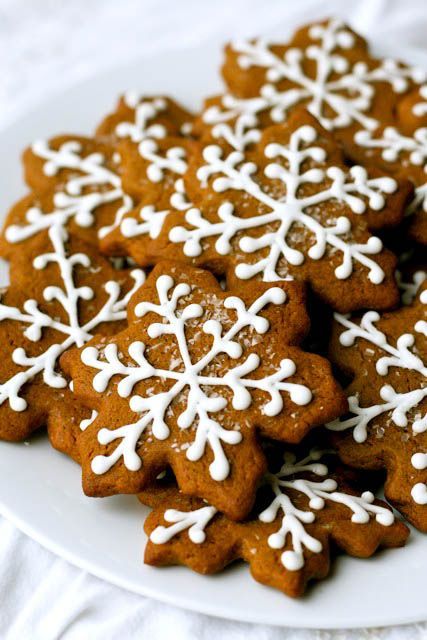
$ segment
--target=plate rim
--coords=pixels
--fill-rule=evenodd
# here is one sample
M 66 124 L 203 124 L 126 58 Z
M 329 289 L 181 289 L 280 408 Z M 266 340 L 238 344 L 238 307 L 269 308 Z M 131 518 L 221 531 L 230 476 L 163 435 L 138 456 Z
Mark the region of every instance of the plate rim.
M 404 616 L 400 613 L 387 614 L 387 623 L 381 614 L 369 613 L 361 623 L 358 613 L 349 613 L 345 624 L 320 621 L 316 619 L 310 622 L 310 600 L 290 598 L 274 589 L 255 583 L 256 587 L 270 590 L 275 597 L 277 595 L 285 601 L 295 601 L 303 607 L 301 611 L 304 621 L 293 618 L 288 624 L 285 620 L 271 619 L 268 612 L 260 614 L 259 610 L 248 609 L 245 619 L 229 605 L 219 613 L 218 606 L 205 599 L 201 602 L 192 600 L 191 597 L 163 587 L 151 586 L 146 581 L 137 585 L 132 578 L 122 578 L 112 570 L 101 568 L 98 562 L 89 560 L 81 554 L 71 551 L 65 544 L 42 532 L 39 526 L 29 523 L 11 510 L 4 502 L 0 493 L 0 514 L 17 527 L 20 531 L 34 540 L 44 548 L 82 570 L 117 587 L 122 588 L 134 594 L 152 598 L 170 605 L 218 618 L 240 622 L 288 628 L 325 630 L 354 629 L 397 626 L 424 621 L 425 613 L 418 612 Z M 54 456 L 58 462 L 62 457 L 61 465 L 67 465 L 79 474 L 79 467 L 74 461 L 53 449 L 44 434 L 38 434 L 35 445 L 43 447 L 48 454 Z M 334 570 L 335 565 L 344 560 L 374 564 L 373 559 L 357 558 L 340 553 L 340 557 L 334 557 L 331 566 L 331 574 Z M 158 568 L 144 565 L 141 558 L 141 565 L 150 572 L 163 571 L 167 581 L 167 569 L 172 570 L 177 567 Z M 312 582 L 313 593 L 310 592 L 310 597 L 315 598 L 323 583 L 329 579 Z M 248 565 L 242 562 L 239 566 L 245 570 L 245 577 L 252 581 Z M 190 581 L 194 573 L 185 567 L 179 567 Z M 24 443 L 8 443 L 0 442 L 0 445 L 10 445 L 20 447 Z M 143 514 L 141 514 L 141 549 L 143 541 Z M 398 550 L 384 549 L 381 553 L 388 557 L 388 554 Z M 217 574 L 214 578 L 221 580 L 221 574 Z M 213 576 L 201 576 L 210 580 Z M 79 483 L 77 483 L 78 490 L 81 491 Z

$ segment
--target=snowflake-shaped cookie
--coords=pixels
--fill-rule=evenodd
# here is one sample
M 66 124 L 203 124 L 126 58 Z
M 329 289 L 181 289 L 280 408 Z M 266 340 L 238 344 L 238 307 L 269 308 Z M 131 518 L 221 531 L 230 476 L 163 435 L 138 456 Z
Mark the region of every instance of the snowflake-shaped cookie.
M 159 199 L 165 199 L 165 191 L 173 193 L 176 180 L 182 177 L 187 168 L 187 147 L 189 142 L 185 137 L 186 126 L 190 125 L 191 115 L 172 101 L 162 97 L 146 98 L 133 92 L 128 92 L 119 103 L 116 111 L 105 119 L 98 129 L 98 134 L 109 134 L 116 142 L 117 153 L 120 155 L 123 186 L 124 190 L 138 201 L 144 204 L 156 205 Z
M 121 140 L 128 139 L 137 144 L 146 139 L 160 139 L 170 136 L 188 136 L 191 132 L 193 116 L 179 104 L 165 96 L 144 96 L 133 90 L 129 90 L 121 96 L 114 112 L 106 116 L 98 126 L 96 130 L 96 137 L 112 141 L 116 143 Z
M 2 295 L 0 303 L 0 330 L 2 355 L 0 365 L 0 387 L 1 437 L 10 440 L 22 439 L 39 426 L 43 425 L 57 409 L 67 391 L 68 382 L 59 369 L 58 360 L 68 348 L 85 344 L 95 332 L 106 334 L 120 329 L 126 317 L 126 307 L 133 290 L 143 283 L 144 275 L 142 271 L 117 271 L 107 262 L 96 255 L 92 248 L 74 237 L 69 237 L 63 225 L 54 224 L 46 234 L 40 235 L 25 251 L 16 252 L 11 269 L 11 285 Z
M 412 216 L 410 224 L 410 234 L 418 243 L 427 244 L 427 126 L 419 126 L 411 130 L 407 112 L 403 112 L 393 125 L 378 128 L 374 131 L 361 130 L 355 134 L 355 141 L 351 154 L 361 162 L 374 164 L 393 175 L 410 179 L 415 187 L 415 194 L 406 211 L 407 215 Z M 420 107 L 422 103 L 415 103 L 413 109 L 418 106 Z M 424 116 L 423 120 L 427 123 L 427 118 Z
M 340 433 L 337 439 L 340 454 L 346 463 L 363 468 L 385 468 L 387 472 L 385 495 L 395 507 L 401 511 L 410 522 L 423 531 L 427 530 L 427 287 L 421 272 L 414 277 L 418 287 L 405 286 L 403 290 L 403 300 L 406 304 L 413 295 L 415 300 L 396 311 L 380 315 L 373 311 L 366 312 L 361 318 L 357 319 L 336 314 L 336 321 L 331 350 L 332 356 L 339 366 L 355 378 L 348 389 L 350 416 L 334 421 L 329 428 Z
M 123 188 L 140 204 L 133 210 L 127 213 L 100 238 L 101 251 L 105 254 L 126 256 L 132 254 L 136 255 L 140 263 L 147 262 L 141 255 L 144 251 L 144 241 L 157 237 L 165 217 L 171 209 L 184 210 L 190 206 L 184 191 L 182 177 L 187 169 L 187 156 L 191 144 L 186 137 L 190 133 L 192 117 L 188 112 L 171 100 L 163 97 L 148 98 L 128 91 L 120 101 L 115 112 L 106 118 L 98 128 L 97 134 L 114 139 L 121 161 Z
M 197 207 L 167 216 L 159 236 L 147 250 L 158 260 L 165 255 L 227 273 L 230 284 L 255 278 L 268 282 L 293 278 L 309 282 L 316 293 L 335 309 L 346 311 L 370 304 L 377 308 L 386 308 L 397 301 L 397 291 L 393 277 L 394 258 L 368 230 L 397 224 L 401 219 L 409 187 L 377 172 L 369 173 L 361 166 L 345 167 L 341 153 L 334 139 L 304 110 L 290 117 L 287 124 L 266 129 L 256 146 L 251 144 L 242 153 L 228 144 L 200 144 L 185 179 L 189 195 Z
M 288 45 L 269 44 L 261 40 L 231 43 L 227 48 L 223 74 L 230 92 L 208 100 L 203 113 L 196 126 L 200 135 L 216 139 L 225 139 L 238 148 L 259 137 L 259 131 L 271 124 L 285 121 L 293 110 L 303 104 L 327 130 L 334 131 L 335 136 L 343 143 L 348 156 L 363 163 L 370 155 L 363 153 L 363 147 L 383 149 L 386 155 L 399 155 L 398 169 L 402 169 L 402 164 L 420 164 L 419 153 L 425 138 L 424 129 L 427 123 L 427 74 L 423 70 L 405 65 L 392 59 L 376 60 L 370 54 L 365 41 L 337 18 L 307 26 L 298 31 Z M 407 212 L 416 212 L 409 231 L 416 240 L 427 244 L 427 215 L 423 206 L 426 190 L 424 167 L 418 168 L 408 167 L 410 178 L 413 173 L 417 193 Z M 399 175 L 408 175 L 406 171 L 399 170 Z M 389 172 L 394 167 L 385 167 Z
M 324 128 L 335 131 L 337 136 L 345 143 L 351 142 L 355 131 L 360 128 L 371 130 L 391 118 L 394 105 L 399 98 L 418 83 L 425 82 L 427 74 L 422 70 L 405 66 L 391 59 L 377 60 L 371 57 L 365 41 L 338 19 L 332 19 L 327 21 L 310 25 L 299 30 L 288 44 L 269 44 L 262 40 L 233 42 L 227 47 L 225 64 L 222 69 L 229 91 L 220 101 L 210 105 L 203 115 L 203 120 L 207 125 L 220 127 L 223 123 L 237 120 L 245 128 L 248 124 L 252 128 L 285 121 L 294 109 L 303 105 L 318 119 Z
M 144 99 L 129 91 L 119 103 L 116 112 L 107 117 L 99 127 L 95 139 L 72 136 L 61 136 L 48 141 L 37 141 L 24 154 L 25 179 L 34 193 L 15 205 L 6 220 L 2 253 L 8 257 L 14 253 L 13 245 L 26 240 L 51 226 L 54 220 L 63 224 L 86 241 L 96 244 L 120 226 L 123 217 L 130 213 L 141 198 L 138 189 L 132 191 L 133 164 L 132 159 L 125 163 L 129 170 L 130 190 L 126 188 L 123 178 L 123 162 L 120 151 L 120 140 L 131 140 L 133 147 L 146 148 L 151 160 L 151 167 L 148 171 L 155 183 L 160 173 L 174 163 L 182 172 L 186 168 L 182 150 L 175 151 L 169 135 L 178 136 L 183 125 L 188 122 L 190 115 L 173 102 L 165 98 Z M 157 153 L 157 144 L 167 144 L 172 157 L 166 160 Z
M 324 423 L 326 415 L 341 415 L 346 406 L 342 393 L 331 376 L 329 364 L 320 357 L 304 353 L 295 346 L 306 332 L 307 324 L 300 287 L 295 283 L 282 283 L 274 288 L 260 283 L 243 289 L 239 296 L 223 291 L 210 273 L 164 262 L 153 270 L 146 283 L 132 299 L 128 328 L 111 339 L 96 339 L 81 351 L 66 354 L 61 363 L 73 378 L 75 394 L 89 408 L 95 410 L 93 422 L 86 427 L 80 441 L 85 491 L 89 494 L 102 495 L 120 492 L 136 493 L 153 481 L 166 466 L 171 466 L 183 491 L 208 499 L 233 518 L 245 517 L 252 505 L 256 484 L 265 467 L 265 460 L 258 443 L 256 431 L 278 440 L 297 442 L 314 426 Z
M 284 452 L 282 464 L 266 474 L 258 494 L 256 505 L 248 521 L 240 523 L 232 522 L 210 505 L 190 498 L 171 488 L 164 490 L 141 496 L 143 502 L 153 502 L 154 510 L 148 517 L 145 524 L 148 541 L 145 553 L 145 562 L 157 566 L 183 564 L 199 572 L 213 574 L 240 557 L 249 563 L 252 575 L 257 581 L 276 588 L 291 596 L 302 596 L 309 579 L 325 578 L 329 571 L 329 548 L 331 540 L 351 556 L 368 557 L 380 546 L 394 547 L 403 545 L 408 535 L 407 527 L 394 519 L 393 513 L 370 492 L 356 493 L 346 482 L 346 475 L 343 469 L 328 468 L 331 459 L 330 452 L 314 448 L 298 455 L 289 451 Z
M 89 138 L 64 136 L 48 141 L 37 141 L 24 153 L 24 165 L 27 182 L 34 192 L 17 203 L 9 213 L 4 226 L 1 249 L 3 256 L 10 258 L 16 251 L 16 245 L 29 242 L 39 234 L 45 232 L 54 225 L 61 225 L 73 234 L 94 245 L 98 245 L 98 235 L 102 236 L 128 212 L 133 208 L 133 201 L 123 190 L 120 174 L 119 159 L 111 146 Z

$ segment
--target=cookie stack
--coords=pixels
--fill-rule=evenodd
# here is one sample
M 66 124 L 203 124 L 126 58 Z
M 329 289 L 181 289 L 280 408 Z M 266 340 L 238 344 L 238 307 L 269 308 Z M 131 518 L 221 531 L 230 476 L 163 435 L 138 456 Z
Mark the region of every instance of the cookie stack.
M 295 597 L 303 593 L 309 580 L 328 575 L 331 547 L 365 558 L 381 547 L 403 546 L 410 530 L 385 502 L 373 498 L 385 476 L 385 499 L 412 525 L 427 532 L 427 121 L 427 73 L 395 61 L 373 59 L 364 40 L 337 19 L 301 28 L 289 43 L 269 45 L 262 41 L 237 42 L 227 46 L 222 72 L 227 92 L 209 99 L 196 117 L 169 98 L 126 93 L 90 138 L 68 135 L 34 143 L 23 155 L 25 178 L 31 192 L 9 211 L 0 242 L 0 254 L 10 262 L 10 287 L 3 292 L 0 307 L 0 437 L 12 441 L 27 439 L 35 430 L 46 426 L 51 444 L 81 464 L 84 492 L 91 497 L 133 494 L 153 509 L 146 520 L 145 562 L 155 565 L 184 564 L 201 573 L 215 573 L 238 557 L 249 563 L 253 578 Z

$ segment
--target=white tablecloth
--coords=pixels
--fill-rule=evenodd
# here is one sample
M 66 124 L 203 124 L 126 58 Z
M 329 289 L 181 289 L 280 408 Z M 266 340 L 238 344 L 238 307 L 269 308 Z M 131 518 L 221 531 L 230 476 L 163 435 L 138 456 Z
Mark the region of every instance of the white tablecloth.
M 422 47 L 427 46 L 427 3 L 423 0 L 352 0 L 323 2 L 316 0 L 219 0 L 212 2 L 190 0 L 0 0 L 0 127 L 17 117 L 32 104 L 65 86 L 110 66 L 171 43 L 196 43 L 215 36 L 225 41 L 230 36 L 288 33 L 299 24 L 332 14 L 341 15 L 368 37 Z M 99 640 L 122 639 L 177 640 L 223 638 L 238 640 L 304 640 L 314 638 L 318 640 L 414 640 L 427 638 L 427 624 L 381 630 L 318 632 L 257 626 L 226 621 L 188 612 L 128 593 L 91 576 L 45 550 L 0 518 L 0 638 L 6 640 Z

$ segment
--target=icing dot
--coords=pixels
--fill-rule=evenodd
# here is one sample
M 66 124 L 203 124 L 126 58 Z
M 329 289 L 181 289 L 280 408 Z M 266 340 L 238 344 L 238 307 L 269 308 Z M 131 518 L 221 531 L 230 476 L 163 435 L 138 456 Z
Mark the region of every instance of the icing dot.
M 206 536 L 205 532 L 199 529 L 190 529 L 189 534 L 189 536 L 192 542 L 196 544 L 201 544 L 205 541 L 206 537 Z
M 276 534 L 271 534 L 268 539 L 268 543 L 271 548 L 278 549 L 282 548 L 284 544 L 284 536 L 278 533 L 274 533 Z
M 411 462 L 413 467 L 418 470 L 423 470 L 427 468 L 427 454 L 425 453 L 418 452 L 418 453 L 412 455 Z
M 418 483 L 414 485 L 411 491 L 411 495 L 415 503 L 422 505 L 427 505 L 427 485 L 422 483 Z
M 287 570 L 292 571 L 299 571 L 304 565 L 304 557 L 302 553 L 288 550 L 284 552 L 281 556 L 281 561 L 283 565 Z

